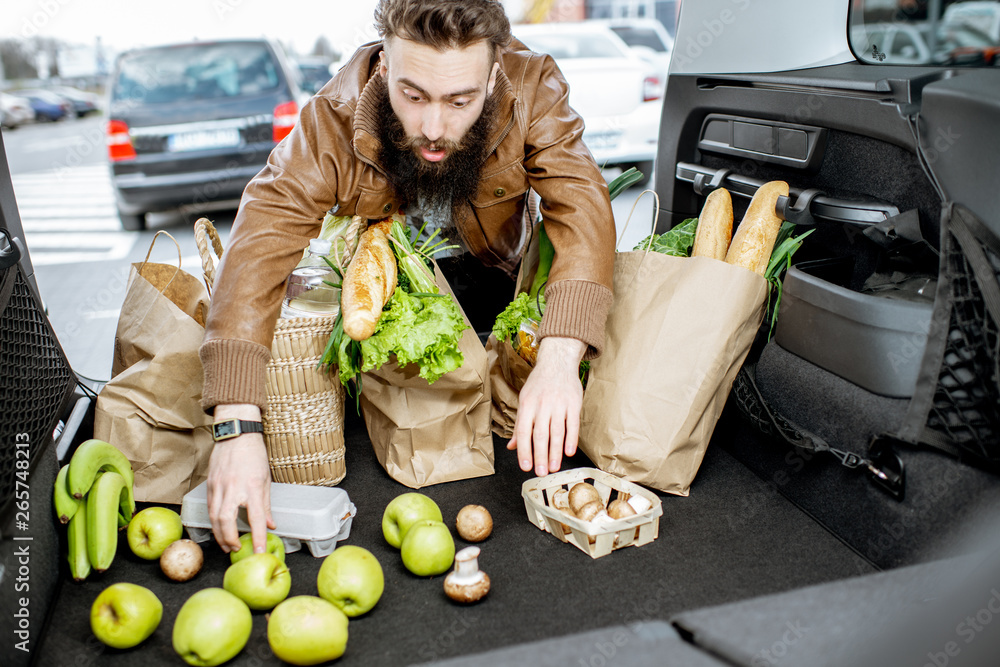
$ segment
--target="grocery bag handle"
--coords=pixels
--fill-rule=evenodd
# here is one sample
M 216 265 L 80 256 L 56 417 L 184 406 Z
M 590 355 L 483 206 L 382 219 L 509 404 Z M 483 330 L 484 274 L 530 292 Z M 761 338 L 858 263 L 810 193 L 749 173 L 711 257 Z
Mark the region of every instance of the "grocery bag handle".
M 616 242 L 616 251 L 624 236 L 635 209 L 640 199 L 647 193 L 651 193 L 654 198 L 654 213 L 650 235 L 650 240 L 645 251 L 649 252 L 652 242 L 652 235 L 657 228 L 659 211 L 659 202 L 658 195 L 654 190 L 646 189 L 635 200 L 620 234 Z
M 210 298 L 215 278 L 215 262 L 209 249 L 209 241 L 211 241 L 211 249 L 217 258 L 221 259 L 223 252 L 223 247 L 218 232 L 211 221 L 203 217 L 196 220 L 194 231 L 195 241 L 201 258 L 204 280 Z
M 145 257 L 138 269 L 138 273 L 142 275 L 142 270 L 148 262 L 154 246 L 160 235 L 165 235 L 173 241 L 177 250 L 178 256 L 178 263 L 175 272 L 171 277 L 162 287 L 159 291 L 162 294 L 181 270 L 182 257 L 180 245 L 174 237 L 165 230 L 158 230 L 154 236 L 150 244 L 149 248 Z

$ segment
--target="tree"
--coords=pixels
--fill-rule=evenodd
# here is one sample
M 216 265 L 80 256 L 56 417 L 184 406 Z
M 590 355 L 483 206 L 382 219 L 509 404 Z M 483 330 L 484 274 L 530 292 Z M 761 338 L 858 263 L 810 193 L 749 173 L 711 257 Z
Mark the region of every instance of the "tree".
M 310 55 L 324 58 L 330 62 L 336 61 L 340 57 L 340 53 L 334 48 L 330 44 L 327 38 L 321 35 L 317 39 L 312 50 Z
M 7 39 L 0 41 L 0 60 L 2 60 L 5 77 L 10 80 L 33 79 L 38 77 L 38 72 L 35 63 L 35 57 L 26 47 L 25 43 L 19 40 Z

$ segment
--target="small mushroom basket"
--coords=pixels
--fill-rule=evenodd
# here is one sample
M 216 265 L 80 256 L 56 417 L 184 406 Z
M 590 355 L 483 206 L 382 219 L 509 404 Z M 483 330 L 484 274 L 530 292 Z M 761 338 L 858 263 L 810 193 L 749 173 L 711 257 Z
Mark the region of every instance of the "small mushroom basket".
M 595 559 L 627 546 L 642 546 L 657 539 L 662 506 L 660 498 L 641 486 L 595 468 L 575 468 L 527 480 L 522 486 L 522 495 L 529 520 L 538 528 L 552 534 L 563 542 L 569 542 Z M 596 488 L 605 507 L 615 500 L 629 501 L 643 510 L 632 516 L 602 521 L 584 521 L 567 508 L 557 508 L 557 494 L 563 494 L 580 482 L 590 483 Z

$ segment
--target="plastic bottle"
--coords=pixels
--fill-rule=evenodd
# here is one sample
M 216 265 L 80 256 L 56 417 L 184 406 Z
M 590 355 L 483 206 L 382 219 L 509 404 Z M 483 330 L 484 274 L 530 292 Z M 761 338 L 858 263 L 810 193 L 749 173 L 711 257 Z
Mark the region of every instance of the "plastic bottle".
M 310 240 L 309 251 L 291 273 L 286 284 L 286 294 L 282 304 L 281 318 L 312 317 L 335 315 L 339 312 L 340 290 L 327 283 L 339 283 L 341 278 L 329 267 L 324 258 L 331 252 L 331 243 L 328 239 L 316 239 Z

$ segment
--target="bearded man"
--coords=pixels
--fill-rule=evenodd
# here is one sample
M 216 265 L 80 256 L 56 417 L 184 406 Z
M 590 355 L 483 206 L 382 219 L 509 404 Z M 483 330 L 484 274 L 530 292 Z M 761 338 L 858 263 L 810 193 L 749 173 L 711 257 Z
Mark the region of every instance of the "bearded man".
M 550 57 L 531 52 L 511 37 L 509 20 L 496 0 L 380 0 L 374 18 L 382 41 L 361 47 L 328 85 L 306 104 L 292 133 L 275 148 L 265 169 L 247 186 L 216 281 L 201 356 L 205 370 L 203 406 L 217 421 L 233 419 L 259 422 L 266 403 L 264 375 L 285 280 L 311 238 L 317 236 L 326 210 L 378 220 L 399 209 L 445 229 L 465 253 L 498 275 L 514 274 L 531 233 L 531 221 L 524 215 L 529 188 L 539 195 L 546 232 L 554 247 L 536 364 L 519 396 L 517 420 L 507 449 L 516 450 L 520 469 L 545 476 L 576 451 L 582 394 L 578 373 L 579 361 L 600 355 L 611 298 L 615 229 L 606 183 L 582 139 L 583 121 L 568 105 L 568 86 Z M 269 509 L 270 470 L 262 434 L 247 433 L 216 444 L 210 459 L 208 484 L 209 512 L 216 539 L 225 550 L 239 549 L 236 517 L 239 506 L 246 506 L 255 552 L 264 551 L 266 527 L 274 528 Z

